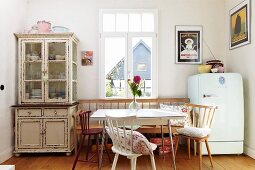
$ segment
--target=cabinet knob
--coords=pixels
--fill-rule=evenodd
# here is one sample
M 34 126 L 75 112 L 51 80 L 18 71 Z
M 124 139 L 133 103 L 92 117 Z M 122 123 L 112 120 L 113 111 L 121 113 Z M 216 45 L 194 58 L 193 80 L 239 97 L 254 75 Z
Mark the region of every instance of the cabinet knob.
M 46 129 L 42 129 L 41 133 L 39 134 L 45 134 L 46 133 Z
M 31 115 L 31 112 L 28 112 L 28 115 Z
M 56 116 L 57 112 L 57 111 L 55 110 L 54 112 Z

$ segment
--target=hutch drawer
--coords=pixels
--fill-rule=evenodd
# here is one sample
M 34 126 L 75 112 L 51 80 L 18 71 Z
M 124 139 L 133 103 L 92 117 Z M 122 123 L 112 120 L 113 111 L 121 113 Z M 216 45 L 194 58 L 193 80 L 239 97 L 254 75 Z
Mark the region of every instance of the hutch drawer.
M 42 114 L 42 110 L 40 109 L 19 109 L 18 112 L 17 111 L 19 117 L 40 117 Z
M 68 113 L 67 109 L 60 109 L 56 108 L 58 109 L 50 108 L 52 109 L 44 109 L 44 116 L 46 116 L 47 118 L 47 116 L 51 117 L 60 116 L 67 116 L 68 114 Z

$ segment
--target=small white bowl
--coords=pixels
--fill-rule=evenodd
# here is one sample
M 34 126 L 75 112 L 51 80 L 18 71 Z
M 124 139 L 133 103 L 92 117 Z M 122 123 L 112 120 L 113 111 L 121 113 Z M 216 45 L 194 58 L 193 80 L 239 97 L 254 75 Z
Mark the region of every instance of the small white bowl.
M 218 68 L 212 68 L 211 71 L 213 73 L 217 73 L 218 72 Z
M 69 32 L 69 29 L 65 27 L 61 26 L 54 26 L 53 28 L 53 32 L 56 33 L 60 33 Z
M 39 56 L 30 56 L 30 60 L 35 61 L 39 59 Z

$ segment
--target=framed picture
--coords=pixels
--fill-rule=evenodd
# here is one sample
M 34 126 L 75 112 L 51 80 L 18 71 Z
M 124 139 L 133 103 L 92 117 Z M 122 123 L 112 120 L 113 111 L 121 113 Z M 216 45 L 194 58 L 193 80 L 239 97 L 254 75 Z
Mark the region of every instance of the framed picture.
M 81 60 L 82 66 L 94 65 L 93 64 L 93 51 L 82 51 L 81 54 Z
M 250 0 L 245 0 L 230 10 L 230 49 L 236 48 L 250 43 Z
M 176 33 L 176 63 L 195 64 L 201 64 L 202 62 L 202 26 L 177 26 L 175 27 Z

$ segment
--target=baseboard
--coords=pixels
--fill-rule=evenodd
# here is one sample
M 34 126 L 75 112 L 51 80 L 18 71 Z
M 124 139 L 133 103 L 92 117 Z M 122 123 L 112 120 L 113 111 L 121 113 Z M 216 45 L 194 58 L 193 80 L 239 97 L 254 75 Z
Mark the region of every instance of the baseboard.
M 10 148 L 7 148 L 0 153 L 0 163 L 2 163 L 12 157 L 13 147 L 8 147 Z
M 230 154 L 242 154 L 243 152 L 243 141 L 226 141 L 222 142 L 209 141 L 209 144 L 212 156 L 213 155 Z M 208 153 L 205 144 L 203 144 L 202 147 L 202 153 L 203 155 L 207 155 Z
M 250 146 L 244 145 L 244 153 L 250 157 L 254 159 L 255 159 L 255 149 L 248 147 Z

